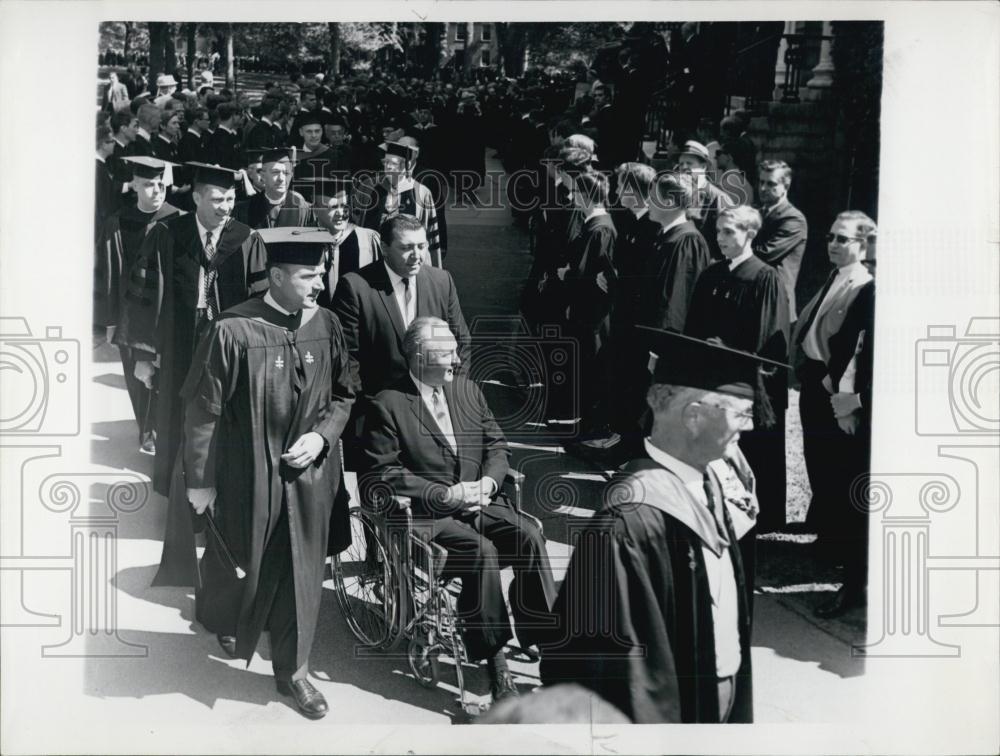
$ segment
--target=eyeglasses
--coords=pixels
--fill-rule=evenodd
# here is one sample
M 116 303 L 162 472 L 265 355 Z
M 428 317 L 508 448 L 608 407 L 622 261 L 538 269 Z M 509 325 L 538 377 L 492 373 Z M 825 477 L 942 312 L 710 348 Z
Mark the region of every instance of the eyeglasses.
M 691 403 L 699 405 L 705 406 L 720 410 L 724 412 L 732 417 L 742 424 L 752 423 L 754 415 L 752 409 L 748 410 L 740 411 L 733 408 L 717 404 L 708 403 L 708 402 L 697 401 Z
M 863 241 L 863 238 L 853 237 L 849 237 L 839 234 L 828 233 L 826 236 L 827 243 L 831 243 L 835 241 L 839 244 L 844 245 L 854 241 Z

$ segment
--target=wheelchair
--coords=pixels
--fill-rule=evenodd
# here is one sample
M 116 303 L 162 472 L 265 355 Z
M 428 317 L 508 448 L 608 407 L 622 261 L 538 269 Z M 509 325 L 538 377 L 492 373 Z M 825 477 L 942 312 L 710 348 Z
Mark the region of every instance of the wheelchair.
M 340 608 L 351 631 L 364 647 L 374 652 L 393 652 L 405 641 L 408 665 L 416 680 L 426 688 L 435 688 L 441 678 L 441 656 L 450 657 L 454 664 L 459 703 L 465 713 L 475 717 L 486 707 L 467 698 L 462 667 L 470 662 L 462 637 L 462 625 L 455 608 L 461 579 L 443 576 L 448 554 L 445 548 L 429 540 L 412 514 L 410 498 L 383 493 L 378 499 L 379 507 L 364 504 L 350 508 L 352 545 L 332 559 L 333 581 Z M 514 509 L 542 530 L 541 520 L 520 510 L 524 474 L 509 468 L 503 488 L 513 493 L 507 496 Z

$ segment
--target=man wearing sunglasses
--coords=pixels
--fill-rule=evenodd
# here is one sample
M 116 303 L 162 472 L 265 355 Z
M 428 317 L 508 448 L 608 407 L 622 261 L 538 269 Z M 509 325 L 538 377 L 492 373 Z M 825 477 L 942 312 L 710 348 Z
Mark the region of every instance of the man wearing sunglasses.
M 819 545 L 844 561 L 845 571 L 844 585 L 832 601 L 817 608 L 816 613 L 823 617 L 834 617 L 864 603 L 867 544 L 867 516 L 852 504 L 851 484 L 869 468 L 871 376 L 870 364 L 874 313 L 874 279 L 864 264 L 877 227 L 867 215 L 856 210 L 840 213 L 826 236 L 829 260 L 835 267 L 822 290 L 804 307 L 793 334 L 796 368 L 801 384 L 799 405 L 802 423 L 805 462 L 813 494 L 806 523 L 818 533 Z

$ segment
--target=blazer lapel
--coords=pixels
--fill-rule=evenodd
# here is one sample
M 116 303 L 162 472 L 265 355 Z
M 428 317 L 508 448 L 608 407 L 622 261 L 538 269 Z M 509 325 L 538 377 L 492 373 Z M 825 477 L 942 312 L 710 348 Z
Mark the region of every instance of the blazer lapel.
M 400 345 L 401 346 L 405 331 L 402 319 L 394 293 L 391 280 L 383 264 L 379 274 L 380 279 L 376 288 L 379 296 L 393 326 Z
M 430 276 L 424 272 L 424 266 L 422 266 L 416 278 L 417 287 L 416 306 L 416 316 L 421 317 L 435 312 L 431 305 L 431 289 Z
M 438 427 L 436 422 L 432 417 L 430 411 L 425 404 L 419 390 L 411 381 L 412 391 L 408 396 L 411 410 L 423 427 L 434 439 L 438 445 L 449 451 L 452 451 L 450 445 L 443 435 Z
M 466 416 L 467 412 L 460 412 L 456 411 L 457 401 L 455 398 L 454 381 L 444 384 L 443 391 L 448 407 L 449 415 L 451 420 L 453 433 L 455 438 L 456 448 L 452 451 L 461 459 L 466 457 L 461 452 L 466 445 L 464 442 L 470 440 L 469 432 L 466 421 L 471 419 Z M 449 444 L 447 448 L 451 448 Z

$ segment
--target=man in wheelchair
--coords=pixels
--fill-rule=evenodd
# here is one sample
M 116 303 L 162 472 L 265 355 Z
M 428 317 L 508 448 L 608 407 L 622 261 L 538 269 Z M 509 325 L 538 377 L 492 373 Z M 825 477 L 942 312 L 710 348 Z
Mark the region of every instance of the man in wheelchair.
M 408 326 L 402 346 L 408 367 L 408 375 L 376 396 L 365 419 L 364 452 L 370 470 L 362 479 L 362 497 L 366 483 L 388 485 L 395 496 L 409 497 L 415 526 L 449 552 L 443 575 L 459 577 L 462 585 L 457 607 L 469 660 L 488 662 L 493 702 L 518 695 L 507 665 L 504 648 L 513 635 L 501 587 L 500 568 L 512 566 L 516 575 L 508 593 L 519 642 L 525 649 L 541 640 L 556 591 L 542 534 L 538 526 L 519 512 L 499 490 L 508 470 L 509 449 L 478 385 L 454 373 L 460 363 L 456 339 L 442 319 L 421 316 Z

